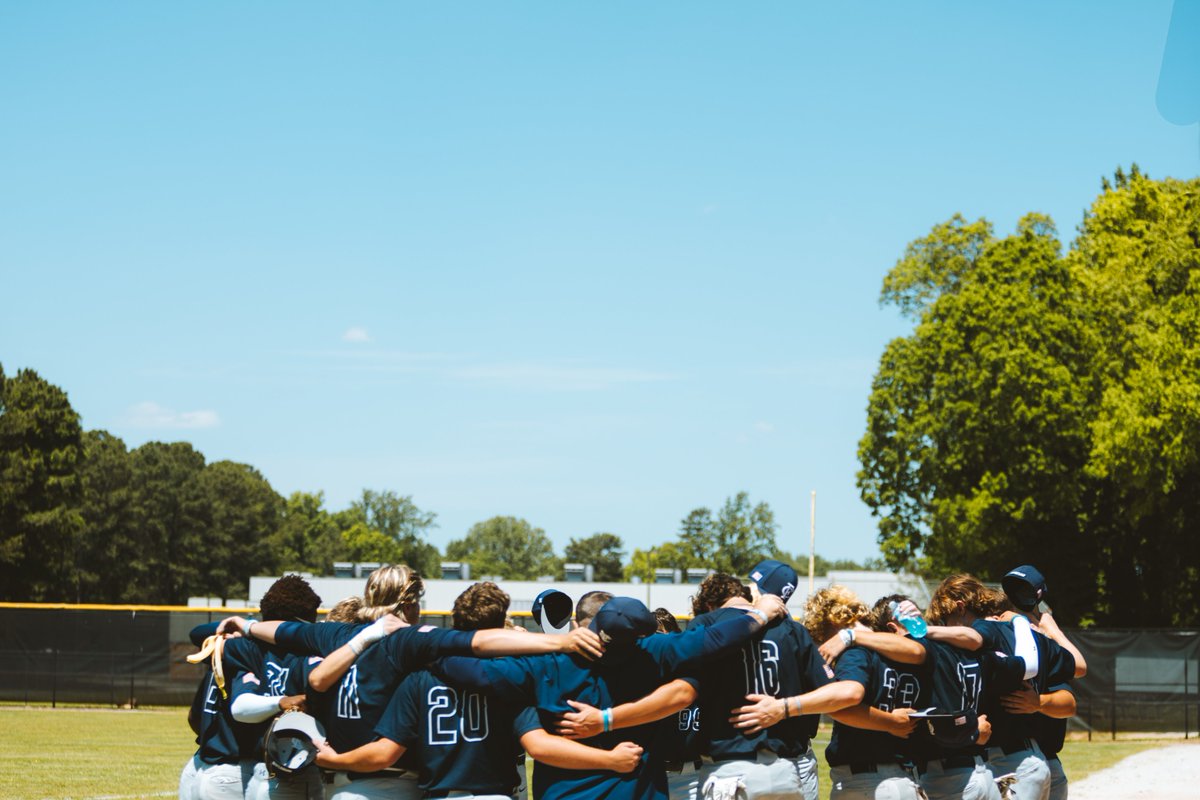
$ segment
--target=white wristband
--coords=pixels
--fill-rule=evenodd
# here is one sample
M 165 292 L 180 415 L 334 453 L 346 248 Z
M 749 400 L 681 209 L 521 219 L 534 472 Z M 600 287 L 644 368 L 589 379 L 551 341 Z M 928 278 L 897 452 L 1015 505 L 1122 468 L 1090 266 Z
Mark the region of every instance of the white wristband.
M 356 655 L 361 654 L 365 648 L 385 637 L 387 633 L 383 626 L 383 618 L 380 618 L 354 635 L 348 642 L 351 649 Z
M 747 612 L 758 617 L 764 626 L 768 624 L 770 620 L 767 614 L 760 609 L 756 608 L 750 608 Z

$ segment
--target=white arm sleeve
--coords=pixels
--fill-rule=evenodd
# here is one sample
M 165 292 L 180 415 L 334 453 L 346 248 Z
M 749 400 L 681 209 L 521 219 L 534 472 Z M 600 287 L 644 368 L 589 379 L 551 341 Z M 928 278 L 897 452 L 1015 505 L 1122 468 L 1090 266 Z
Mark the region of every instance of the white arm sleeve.
M 268 696 L 249 693 L 243 693 L 234 700 L 230 707 L 231 714 L 236 721 L 246 723 L 261 722 L 279 713 L 280 709 L 279 702 L 281 698 L 277 696 Z
M 1039 669 L 1039 659 L 1038 650 L 1030 622 L 1026 617 L 1018 615 L 1013 618 L 1012 622 L 1015 635 L 1015 642 L 1014 655 L 1022 658 L 1026 665 L 1024 679 L 1028 680 L 1038 675 Z

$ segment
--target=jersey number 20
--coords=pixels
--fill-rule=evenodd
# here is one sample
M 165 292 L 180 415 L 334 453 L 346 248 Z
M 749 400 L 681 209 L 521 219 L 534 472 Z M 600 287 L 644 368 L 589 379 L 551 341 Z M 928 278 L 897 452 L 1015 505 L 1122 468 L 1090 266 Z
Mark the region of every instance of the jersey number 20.
M 455 689 L 445 686 L 435 686 L 428 691 L 428 744 L 441 746 L 454 745 L 461 739 L 467 742 L 477 742 L 487 738 L 488 732 L 487 697 L 477 693 L 466 693 L 460 696 Z

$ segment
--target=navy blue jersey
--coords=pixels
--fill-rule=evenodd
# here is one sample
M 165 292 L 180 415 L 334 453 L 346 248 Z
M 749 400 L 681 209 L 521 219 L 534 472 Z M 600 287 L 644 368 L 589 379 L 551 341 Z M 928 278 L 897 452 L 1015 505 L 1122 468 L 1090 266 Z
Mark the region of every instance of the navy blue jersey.
M 197 737 L 199 758 L 207 764 L 235 763 L 242 759 L 258 759 L 262 755 L 258 745 L 262 734 L 261 726 L 241 723 L 233 719 L 230 708 L 235 677 L 247 671 L 259 662 L 259 652 L 255 642 L 242 638 L 232 638 L 225 642 L 222 660 L 227 692 L 231 692 L 229 699 L 223 698 L 211 669 L 206 675 L 202 702 L 198 716 L 199 733 Z
M 1025 665 L 1022 659 L 1003 655 L 984 648 L 976 652 L 965 651 L 942 642 L 927 640 L 927 652 L 933 668 L 933 680 L 930 704 L 943 711 L 980 711 L 980 700 L 988 690 L 1002 694 L 1018 688 L 1022 682 Z M 919 725 L 913 736 L 923 738 L 928 759 L 940 759 L 949 757 L 982 755 L 983 746 L 974 745 L 958 748 L 945 748 L 932 739 L 927 725 Z
M 930 706 L 934 667 L 928 654 L 925 663 L 920 665 L 900 664 L 884 658 L 874 651 L 861 647 L 851 647 L 841 654 L 834 668 L 836 679 L 854 681 L 864 686 L 864 702 L 872 707 L 889 712 L 898 708 L 926 708 Z M 921 750 L 926 743 L 920 738 L 914 742 L 880 731 L 861 729 L 835 721 L 829 744 L 825 752 L 827 763 L 831 766 L 847 765 L 855 762 L 900 763 L 927 756 Z
M 272 645 L 245 638 L 240 638 L 226 642 L 226 652 L 234 645 L 237 649 L 238 672 L 226 675 L 230 705 L 242 694 L 251 694 L 272 697 L 280 697 L 305 694 L 306 684 L 303 664 L 305 657 L 297 655 L 277 645 Z M 256 730 L 256 751 L 261 753 L 263 740 L 273 720 L 269 719 L 256 723 L 237 723 L 250 729 Z
M 489 693 L 514 705 L 536 706 L 541 726 L 551 731 L 558 715 L 575 710 L 566 702 L 573 699 L 602 709 L 641 699 L 682 670 L 691 669 L 705 657 L 737 647 L 751 635 L 755 622 L 741 613 L 738 618 L 720 626 L 690 627 L 686 633 L 655 635 L 639 640 L 636 646 L 610 650 L 596 662 L 569 653 L 485 660 L 465 658 L 442 659 L 433 669 L 453 685 Z M 666 794 L 663 750 L 654 746 L 659 733 L 658 722 L 599 734 L 586 741 L 588 745 L 610 749 L 622 741 L 633 741 L 645 749 L 640 765 L 631 773 L 567 770 L 541 764 L 534 770 L 533 795 L 539 800 L 582 797 L 592 800 L 663 800 Z
M 1064 744 L 1067 725 L 1067 718 L 1053 718 L 1040 713 L 1030 715 L 1029 725 L 1032 733 L 1044 755 L 1048 758 L 1055 757 L 1061 751 Z M 1049 693 L 1061 690 L 1065 690 L 1075 694 L 1073 689 L 1069 683 L 1063 682 L 1048 687 L 1043 693 Z
M 1001 695 L 1011 690 L 998 685 L 985 692 L 983 709 L 992 725 L 993 731 L 988 747 L 1015 747 L 1023 740 L 1033 738 L 1030 722 L 1033 715 L 1011 714 L 1005 711 L 999 700 Z M 1031 686 L 1040 693 L 1046 691 L 1045 687 L 1065 682 L 1074 677 L 1075 661 L 1071 653 L 1035 630 L 1033 636 L 1037 647 L 1039 660 L 1039 674 L 1029 681 Z M 1015 631 L 1011 621 L 977 620 L 971 625 L 984 639 L 984 648 L 1008 656 L 1015 655 Z
M 516 724 L 517 710 L 496 698 L 455 688 L 424 669 L 407 676 L 396 691 L 375 729 L 378 735 L 403 745 L 418 765 L 419 785 L 426 794 L 440 795 L 451 791 L 480 795 L 512 795 L 516 787 L 515 759 L 520 751 Z
M 324 724 L 329 744 L 340 753 L 352 750 L 375 739 L 374 728 L 400 682 L 408 673 L 424 667 L 439 656 L 469 654 L 474 633 L 423 625 L 399 629 L 365 650 L 345 673 L 338 685 L 323 693 L 310 693 L 311 713 Z M 317 624 L 286 622 L 278 627 L 275 638 L 280 645 L 295 652 L 324 657 L 346 644 L 363 626 L 345 623 L 323 623 Z M 412 763 L 405 758 L 401 763 L 407 766 Z
M 662 754 L 663 763 L 687 763 L 700 760 L 702 754 L 703 742 L 701 734 L 701 719 L 699 701 L 694 703 L 676 713 L 657 722 L 658 729 L 653 748 Z
M 746 705 L 746 694 L 762 694 L 778 697 L 799 695 L 828 684 L 833 676 L 805 628 L 788 617 L 772 623 L 738 648 L 705 663 L 699 670 L 701 681 L 699 705 L 702 724 L 703 752 L 716 760 L 754 760 L 759 749 L 769 749 L 782 756 L 797 757 L 806 751 L 819 723 L 819 715 L 792 717 L 756 734 L 745 733 L 729 722 L 732 709 Z M 746 615 L 741 608 L 720 608 L 697 617 L 689 628 L 700 625 L 712 628 Z

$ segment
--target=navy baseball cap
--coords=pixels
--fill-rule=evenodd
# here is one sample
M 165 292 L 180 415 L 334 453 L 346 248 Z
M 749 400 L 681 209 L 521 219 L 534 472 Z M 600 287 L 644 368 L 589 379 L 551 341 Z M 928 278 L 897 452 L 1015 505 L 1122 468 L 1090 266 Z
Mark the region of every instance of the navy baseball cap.
M 638 599 L 627 597 L 614 597 L 603 605 L 591 622 L 589 627 L 599 635 L 603 643 L 608 647 L 630 645 L 638 639 L 653 634 L 657 631 L 657 620 L 652 612 Z
M 1037 568 L 1031 565 L 1023 565 L 1009 571 L 1003 578 L 1001 582 L 1005 593 L 1014 606 L 1023 611 L 1034 611 L 1038 605 L 1047 595 L 1047 587 L 1044 577 Z
M 798 575 L 792 567 L 777 560 L 769 559 L 761 562 L 750 571 L 749 578 L 757 587 L 760 593 L 777 595 L 786 603 L 794 592 L 798 583 Z
M 957 748 L 969 746 L 975 743 L 979 735 L 978 714 L 969 708 L 959 711 L 946 711 L 936 708 L 932 708 L 913 716 L 926 720 L 930 733 L 937 742 L 946 748 Z
M 567 594 L 557 589 L 547 589 L 540 593 L 533 603 L 531 611 L 533 617 L 543 632 L 548 633 L 562 633 L 569 630 L 573 609 L 573 602 Z

